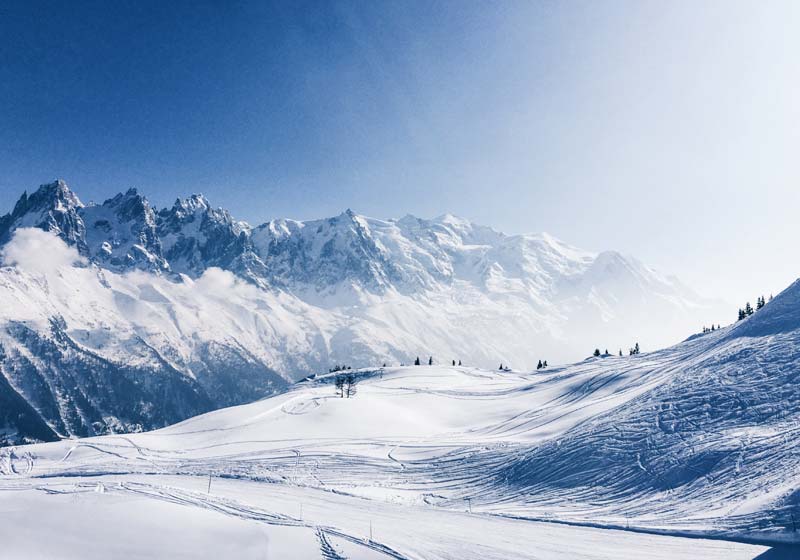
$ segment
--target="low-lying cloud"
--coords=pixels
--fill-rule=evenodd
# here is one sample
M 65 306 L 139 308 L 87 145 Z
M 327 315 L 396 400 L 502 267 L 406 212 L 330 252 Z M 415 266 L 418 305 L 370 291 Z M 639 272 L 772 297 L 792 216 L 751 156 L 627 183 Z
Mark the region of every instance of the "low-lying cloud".
M 15 231 L 13 237 L 0 251 L 0 262 L 5 266 L 14 266 L 24 271 L 42 274 L 52 273 L 61 268 L 85 264 L 86 260 L 78 253 L 77 249 L 69 246 L 55 234 L 36 228 L 20 228 Z

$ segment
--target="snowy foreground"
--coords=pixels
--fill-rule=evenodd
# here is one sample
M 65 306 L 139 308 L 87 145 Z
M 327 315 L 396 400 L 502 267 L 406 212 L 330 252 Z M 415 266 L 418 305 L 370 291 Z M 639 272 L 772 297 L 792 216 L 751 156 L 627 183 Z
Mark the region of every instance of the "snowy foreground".
M 659 352 L 630 357 L 593 358 L 571 366 L 532 373 L 488 371 L 464 367 L 425 366 L 355 371 L 357 393 L 350 398 L 337 397 L 332 374 L 301 382 L 283 394 L 251 404 L 216 411 L 155 432 L 65 441 L 0 450 L 0 535 L 4 556 L 32 558 L 499 558 L 762 558 L 800 558 L 788 543 L 797 542 L 798 492 L 800 473 L 797 303 L 800 287 L 794 285 L 749 320 Z
M 207 482 L 192 476 L 157 476 L 109 475 L 78 481 L 63 477 L 32 484 L 4 485 L 0 509 L 3 520 L 3 558 L 147 558 L 328 559 L 443 558 L 508 559 L 512 558 L 597 559 L 785 559 L 796 558 L 790 550 L 722 541 L 673 537 L 528 521 L 417 506 L 405 506 L 374 500 L 367 500 L 318 489 L 226 479 L 213 481 L 211 494 L 206 494 Z

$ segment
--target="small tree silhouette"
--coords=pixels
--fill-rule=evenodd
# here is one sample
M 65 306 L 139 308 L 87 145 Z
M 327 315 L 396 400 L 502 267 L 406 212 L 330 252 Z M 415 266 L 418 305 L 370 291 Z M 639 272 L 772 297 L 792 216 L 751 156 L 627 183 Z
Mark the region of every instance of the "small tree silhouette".
M 351 375 L 347 375 L 344 381 L 344 393 L 347 398 L 350 398 L 355 396 L 357 392 L 357 381 L 354 375 L 350 374 Z

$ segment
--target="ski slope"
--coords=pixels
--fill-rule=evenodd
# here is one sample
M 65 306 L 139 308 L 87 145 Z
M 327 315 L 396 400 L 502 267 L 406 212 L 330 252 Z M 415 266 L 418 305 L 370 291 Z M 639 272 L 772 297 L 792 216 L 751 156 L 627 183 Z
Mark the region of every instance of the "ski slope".
M 3 539 L 21 551 L 33 545 L 43 557 L 86 557 L 78 543 L 98 539 L 96 519 L 104 519 L 98 557 L 147 555 L 154 551 L 172 557 L 211 557 L 219 554 L 258 558 L 752 558 L 798 557 L 784 544 L 797 542 L 800 402 L 798 341 L 800 284 L 795 284 L 748 320 L 661 351 L 629 357 L 602 357 L 534 373 L 436 365 L 354 370 L 358 392 L 351 398 L 337 397 L 333 373 L 301 381 L 282 394 L 250 404 L 215 411 L 154 432 L 72 440 L 0 450 L 0 508 L 12 524 L 3 527 Z M 14 532 L 35 520 L 38 527 L 58 536 L 36 545 Z M 74 525 L 65 536 L 59 528 L 65 517 Z
M 206 480 L 196 477 L 108 475 L 77 483 L 70 478 L 50 479 L 38 485 L 41 490 L 4 485 L 0 501 L 4 554 L 11 558 L 77 558 L 88 560 L 114 558 L 159 558 L 182 559 L 215 558 L 264 559 L 442 559 L 449 558 L 478 559 L 653 559 L 700 558 L 712 560 L 751 559 L 789 560 L 792 550 L 718 540 L 694 539 L 523 520 L 368 500 L 308 487 L 216 478 L 208 495 Z

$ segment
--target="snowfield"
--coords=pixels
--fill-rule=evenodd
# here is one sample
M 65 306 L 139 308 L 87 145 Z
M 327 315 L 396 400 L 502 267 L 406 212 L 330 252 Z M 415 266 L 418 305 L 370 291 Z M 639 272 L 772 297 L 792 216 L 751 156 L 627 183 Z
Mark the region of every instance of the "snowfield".
M 800 515 L 800 383 L 800 283 L 796 283 L 748 320 L 661 351 L 629 357 L 602 357 L 533 373 L 435 365 L 353 370 L 357 392 L 351 399 L 337 396 L 334 373 L 309 379 L 272 398 L 205 414 L 154 432 L 63 441 L 0 450 L 0 531 L 5 550 L 13 557 L 74 558 L 140 557 L 341 558 L 796 558 Z

